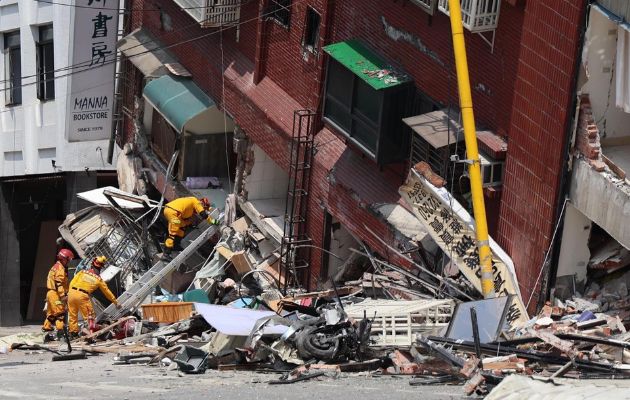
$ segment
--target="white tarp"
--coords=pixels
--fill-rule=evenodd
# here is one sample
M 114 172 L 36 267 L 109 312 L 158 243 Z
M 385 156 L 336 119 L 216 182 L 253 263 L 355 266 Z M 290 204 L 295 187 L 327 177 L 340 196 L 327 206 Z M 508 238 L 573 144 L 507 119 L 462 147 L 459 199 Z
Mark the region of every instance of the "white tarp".
M 474 220 L 459 202 L 453 198 L 445 188 L 436 188 L 412 168 L 404 185 L 400 187 L 399 192 L 414 214 L 426 228 L 429 234 L 438 245 L 452 260 L 457 266 L 460 271 L 473 285 L 481 293 L 481 277 Z M 489 243 L 492 253 L 492 262 L 495 292 L 497 296 L 514 295 L 514 302 L 509 311 L 506 319 L 511 324 L 515 322 L 524 322 L 528 320 L 528 314 L 522 301 L 519 287 L 512 260 L 491 237 Z
M 274 311 L 262 311 L 234 308 L 226 306 L 213 305 L 200 303 L 194 303 L 196 311 L 213 327 L 218 331 L 226 335 L 245 336 L 249 336 L 257 321 L 262 318 L 277 315 Z M 275 334 L 280 335 L 284 334 L 289 327 L 280 325 L 274 325 L 272 326 L 266 326 L 263 330 L 263 334 Z
M 77 197 L 96 205 L 110 206 L 110 203 L 104 194 L 104 191 L 108 191 L 137 199 L 148 204 L 153 202 L 145 196 L 139 196 L 131 194 L 110 186 L 91 190 L 89 191 L 78 193 Z M 116 203 L 122 207 L 128 209 L 143 208 L 142 204 L 118 198 L 115 198 Z

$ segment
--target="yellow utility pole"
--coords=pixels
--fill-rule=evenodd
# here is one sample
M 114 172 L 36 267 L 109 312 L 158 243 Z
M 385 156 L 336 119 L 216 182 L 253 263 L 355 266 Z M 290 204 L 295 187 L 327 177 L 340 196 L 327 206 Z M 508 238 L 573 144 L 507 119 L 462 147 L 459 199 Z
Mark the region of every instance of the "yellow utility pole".
M 473 207 L 476 229 L 476 237 L 479 250 L 479 256 L 481 271 L 481 287 L 484 298 L 494 298 L 495 294 L 493 282 L 492 263 L 492 255 L 489 245 L 489 239 L 482 185 L 480 162 L 478 150 L 469 75 L 463 30 L 460 0 L 449 0 L 450 18 L 456 67 L 460 103 L 467 157 L 473 163 L 469 165 L 469 172 Z

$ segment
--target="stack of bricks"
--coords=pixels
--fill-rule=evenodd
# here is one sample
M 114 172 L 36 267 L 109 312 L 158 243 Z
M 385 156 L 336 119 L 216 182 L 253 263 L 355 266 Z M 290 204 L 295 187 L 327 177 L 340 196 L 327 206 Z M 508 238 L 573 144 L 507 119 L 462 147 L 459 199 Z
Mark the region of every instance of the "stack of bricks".
M 592 168 L 599 172 L 605 171 L 606 165 L 602 159 L 601 150 L 599 130 L 594 120 L 590 100 L 587 94 L 581 96 L 578 124 L 576 136 L 576 148 L 588 161 Z

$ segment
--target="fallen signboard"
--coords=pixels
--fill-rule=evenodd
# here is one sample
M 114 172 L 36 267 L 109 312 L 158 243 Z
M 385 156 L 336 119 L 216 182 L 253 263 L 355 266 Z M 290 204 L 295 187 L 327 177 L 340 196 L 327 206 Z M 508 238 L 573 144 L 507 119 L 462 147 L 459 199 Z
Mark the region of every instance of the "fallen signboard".
M 481 294 L 481 273 L 477 246 L 475 236 L 474 220 L 470 215 L 450 194 L 446 189 L 433 186 L 428 181 L 412 168 L 404 185 L 400 187 L 399 192 L 412 211 L 438 245 L 455 263 L 460 271 Z M 521 298 L 513 266 L 506 253 L 490 238 L 495 292 L 497 296 L 513 295 L 513 302 L 508 311 L 507 320 L 510 325 L 528 320 L 528 315 Z

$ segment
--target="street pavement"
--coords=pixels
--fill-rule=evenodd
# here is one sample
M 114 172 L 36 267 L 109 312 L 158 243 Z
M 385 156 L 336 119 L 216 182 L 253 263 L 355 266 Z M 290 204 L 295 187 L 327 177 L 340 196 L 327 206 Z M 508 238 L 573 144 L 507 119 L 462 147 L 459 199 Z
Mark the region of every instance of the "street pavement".
M 180 400 L 207 399 L 246 400 L 271 399 L 277 400 L 330 399 L 364 400 L 403 399 L 470 399 L 463 395 L 463 387 L 442 385 L 418 387 L 409 385 L 409 377 L 371 376 L 367 373 L 316 378 L 312 380 L 283 385 L 269 385 L 267 381 L 279 379 L 280 375 L 271 373 L 258 373 L 246 371 L 224 371 L 208 370 L 204 375 L 185 375 L 165 367 L 123 364 L 115 366 L 112 354 L 96 356 L 81 360 L 51 362 L 52 354 L 20 350 L 0 355 L 0 399 L 67 400 L 106 399 L 126 400 L 145 399 L 176 399 Z

